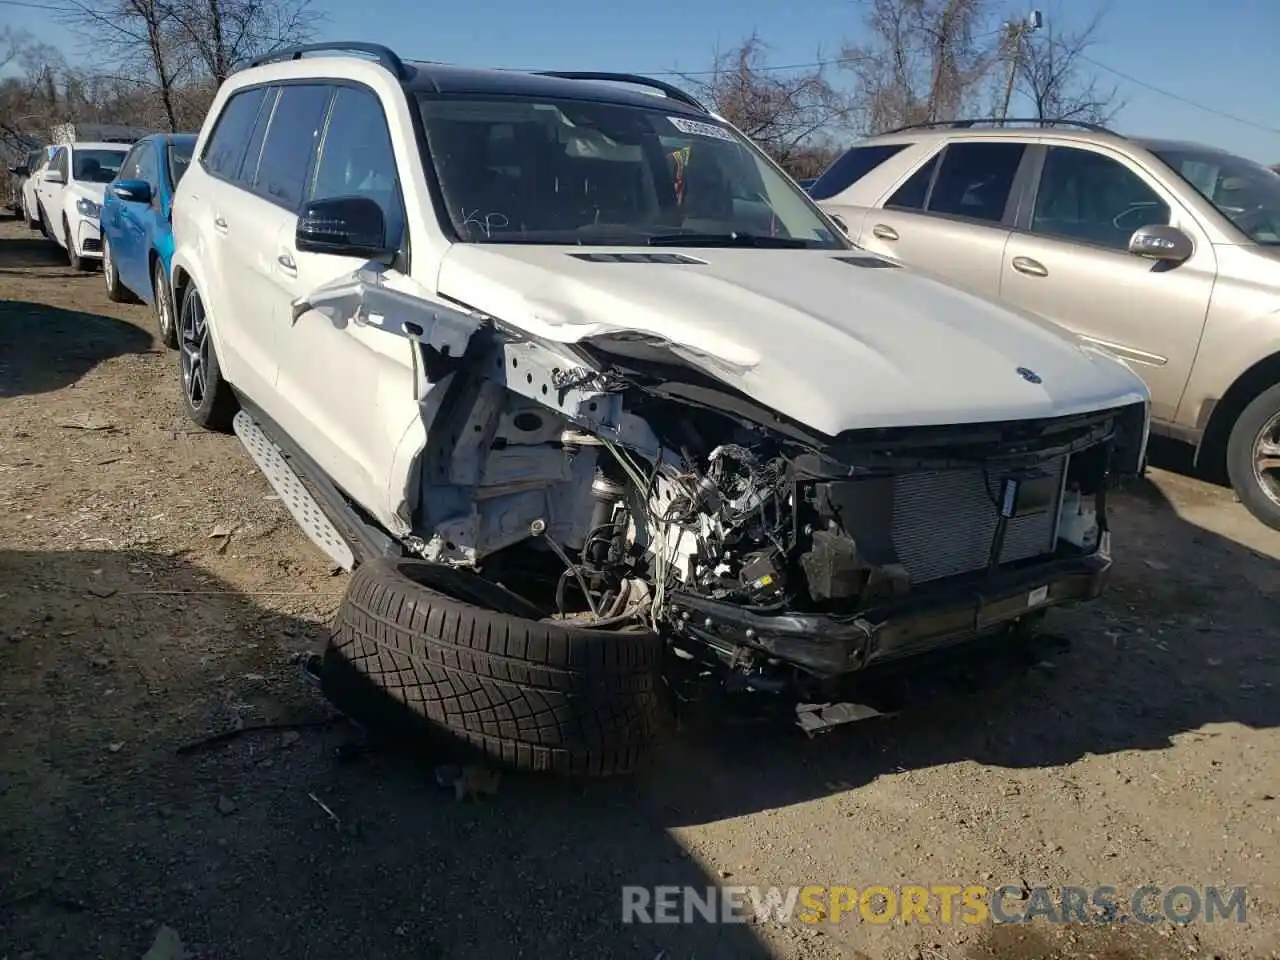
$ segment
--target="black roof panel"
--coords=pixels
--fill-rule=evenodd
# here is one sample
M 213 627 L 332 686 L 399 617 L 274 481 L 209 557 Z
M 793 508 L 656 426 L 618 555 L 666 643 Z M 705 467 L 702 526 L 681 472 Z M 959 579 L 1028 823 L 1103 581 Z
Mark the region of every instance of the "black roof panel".
M 671 113 L 706 119 L 705 113 L 664 95 L 621 83 L 560 78 L 522 71 L 465 67 L 431 62 L 405 61 L 412 74 L 405 84 L 410 91 L 443 94 L 470 94 L 591 100 L 641 107 L 658 108 Z

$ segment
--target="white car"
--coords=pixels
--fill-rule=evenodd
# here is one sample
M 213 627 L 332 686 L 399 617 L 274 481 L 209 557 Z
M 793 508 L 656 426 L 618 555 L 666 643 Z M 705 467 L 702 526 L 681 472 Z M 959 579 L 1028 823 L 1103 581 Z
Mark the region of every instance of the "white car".
M 102 256 L 99 217 L 106 185 L 114 178 L 129 150 L 129 143 L 76 143 L 56 145 L 49 160 L 39 175 L 35 177 L 36 212 L 45 233 L 66 250 L 71 265 L 78 269 L 90 269 Z
M 21 215 L 31 230 L 39 230 L 42 226 L 39 211 L 37 188 L 40 178 L 47 167 L 48 162 L 52 154 L 52 148 L 43 148 L 39 152 L 36 164 L 30 168 L 30 174 L 22 181 L 21 194 Z
M 597 774 L 631 769 L 659 727 L 662 692 L 704 685 L 781 705 L 808 731 L 870 714 L 880 677 L 912 657 L 995 636 L 1017 647 L 1046 608 L 1098 594 L 1111 564 L 1104 500 L 1111 481 L 1141 471 L 1148 428 L 1148 392 L 1123 362 L 1054 326 L 858 250 L 800 188 L 737 130 L 671 85 L 627 75 L 539 74 L 404 62 L 383 46 L 332 44 L 282 51 L 231 76 L 218 91 L 175 199 L 172 281 L 179 312 L 182 399 L 196 423 L 235 430 L 306 531 L 352 578 L 319 672 L 326 689 L 351 715 L 415 725 L 516 767 Z

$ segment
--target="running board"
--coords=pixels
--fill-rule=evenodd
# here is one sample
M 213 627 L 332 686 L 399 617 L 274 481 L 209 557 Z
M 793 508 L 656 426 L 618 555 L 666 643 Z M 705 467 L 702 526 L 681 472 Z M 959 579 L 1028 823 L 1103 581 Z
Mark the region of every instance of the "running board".
M 293 517 L 310 539 L 343 570 L 350 571 L 355 567 L 355 558 L 351 547 L 328 518 L 319 504 L 287 462 L 281 450 L 243 409 L 235 414 L 233 422 L 234 431 Z

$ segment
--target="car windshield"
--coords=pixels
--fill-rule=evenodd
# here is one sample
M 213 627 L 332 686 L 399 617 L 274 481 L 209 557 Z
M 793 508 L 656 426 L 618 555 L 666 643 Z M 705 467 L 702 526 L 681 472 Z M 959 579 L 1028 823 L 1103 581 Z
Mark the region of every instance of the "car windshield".
M 1280 174 L 1262 165 L 1222 151 L 1184 147 L 1155 148 L 1155 153 L 1256 243 L 1280 246 Z
M 96 183 L 108 183 L 114 179 L 127 153 L 125 149 L 114 150 L 110 149 L 73 149 L 73 176 L 74 180 Z
M 605 102 L 518 98 L 424 98 L 420 102 L 429 151 L 448 212 L 460 238 L 467 242 L 558 244 L 842 248 L 846 246 L 800 189 L 735 132 L 721 123 L 651 108 Z
M 172 141 L 168 151 L 168 168 L 171 185 L 176 186 L 185 172 L 191 160 L 195 144 L 194 140 Z

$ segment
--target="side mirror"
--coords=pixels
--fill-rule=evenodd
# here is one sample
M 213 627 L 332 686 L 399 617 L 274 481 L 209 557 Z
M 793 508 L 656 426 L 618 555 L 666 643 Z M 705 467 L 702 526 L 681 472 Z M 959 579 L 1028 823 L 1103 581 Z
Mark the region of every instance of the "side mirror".
M 1165 225 L 1149 225 L 1140 228 L 1133 233 L 1129 241 L 1128 249 L 1131 254 L 1152 260 L 1174 262 L 1182 262 L 1190 258 L 1194 251 L 1194 244 L 1190 237 L 1178 228 Z
M 48 183 L 61 184 L 66 183 L 66 177 L 61 171 L 54 169 L 47 169 L 44 175 L 43 180 Z
M 832 220 L 846 236 L 849 234 L 849 228 L 845 220 L 837 214 L 831 214 L 830 217 Z
M 110 186 L 111 192 L 122 201 L 142 204 L 149 203 L 153 197 L 150 185 L 146 181 L 138 180 L 120 180 L 113 182 Z
M 30 171 L 27 165 L 18 165 L 10 168 L 10 172 L 15 176 L 24 178 L 30 176 Z
M 375 259 L 386 256 L 394 252 L 388 245 L 385 219 L 381 207 L 369 197 L 348 196 L 307 202 L 299 215 L 295 233 L 295 246 L 298 251 Z

